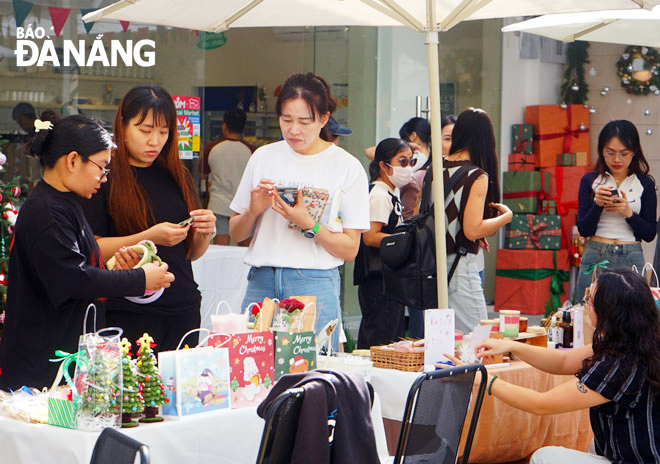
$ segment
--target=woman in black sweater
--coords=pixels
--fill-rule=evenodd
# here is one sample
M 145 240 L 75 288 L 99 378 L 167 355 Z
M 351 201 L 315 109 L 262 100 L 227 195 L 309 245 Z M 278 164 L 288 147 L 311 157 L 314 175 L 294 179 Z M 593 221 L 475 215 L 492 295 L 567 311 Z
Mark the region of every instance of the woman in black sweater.
M 110 135 L 93 119 L 74 114 L 36 133 L 29 148 L 30 154 L 38 156 L 45 171 L 42 179 L 32 191 L 20 211 L 10 252 L 8 290 L 5 326 L 0 344 L 0 389 L 13 390 L 25 385 L 38 388 L 49 386 L 55 377 L 59 365 L 49 362 L 57 349 L 73 353 L 77 351 L 85 307 L 99 297 L 142 295 L 145 291 L 169 287 L 175 276 L 167 271 L 167 265 L 148 264 L 139 269 L 111 271 L 105 269 L 94 236 L 77 201 L 77 197 L 91 198 L 106 180 L 113 144 Z

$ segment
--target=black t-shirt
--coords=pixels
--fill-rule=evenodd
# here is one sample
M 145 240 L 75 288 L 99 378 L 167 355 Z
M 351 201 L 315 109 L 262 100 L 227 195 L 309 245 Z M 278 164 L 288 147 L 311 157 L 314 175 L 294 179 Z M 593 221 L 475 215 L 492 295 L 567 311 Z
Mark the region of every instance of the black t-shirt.
M 86 307 L 97 298 L 124 295 L 142 295 L 145 288 L 144 272 L 140 270 L 109 271 L 100 267 L 100 252 L 91 229 L 84 216 L 74 193 L 60 192 L 40 180 L 20 210 L 10 252 L 7 302 L 5 326 L 0 344 L 0 389 L 15 389 L 25 385 L 39 388 L 50 386 L 60 365 L 48 361 L 57 349 L 73 353 L 77 351 Z M 103 327 L 103 318 L 101 313 L 97 328 Z
M 590 408 L 590 421 L 594 433 L 595 449 L 598 454 L 606 457 L 614 463 L 641 463 L 660 462 L 660 409 L 646 380 L 647 370 L 645 366 L 634 360 L 619 356 L 608 355 L 593 364 L 587 371 L 577 375 L 588 388 L 599 393 L 610 401 L 601 405 Z
M 186 240 L 172 247 L 157 245 L 157 254 L 169 266 L 168 271 L 174 274 L 175 280 L 156 301 L 146 304 L 138 304 L 122 298 L 111 298 L 107 304 L 107 311 L 121 311 L 164 314 L 179 314 L 190 311 L 200 311 L 201 295 L 193 276 L 191 263 L 186 256 Z M 149 227 L 162 222 L 178 223 L 189 217 L 189 211 L 182 194 L 174 179 L 166 169 L 154 163 L 149 167 L 132 167 L 138 184 L 142 188 L 145 198 L 150 201 L 155 220 L 147 222 Z M 108 208 L 108 186 L 111 180 L 102 186 L 98 193 L 89 200 L 82 200 L 84 213 L 95 234 L 102 237 L 118 236 L 115 225 Z

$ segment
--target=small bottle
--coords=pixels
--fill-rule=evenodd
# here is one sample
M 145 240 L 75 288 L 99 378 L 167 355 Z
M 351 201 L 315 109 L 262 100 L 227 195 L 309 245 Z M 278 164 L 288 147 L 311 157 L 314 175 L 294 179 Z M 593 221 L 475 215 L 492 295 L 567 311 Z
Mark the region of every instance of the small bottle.
M 571 318 L 571 311 L 563 311 L 562 322 L 561 324 L 563 329 L 563 333 L 562 346 L 565 348 L 573 348 L 573 326 Z
M 558 346 L 557 345 L 555 338 L 557 326 L 556 328 L 556 320 L 553 316 L 551 319 L 551 323 L 550 327 L 548 331 L 547 340 L 547 347 L 550 348 L 554 349 Z
M 558 317 L 556 318 L 552 317 L 555 322 L 555 329 L 553 335 L 553 339 L 557 348 L 562 347 L 563 345 L 563 328 L 561 322 Z

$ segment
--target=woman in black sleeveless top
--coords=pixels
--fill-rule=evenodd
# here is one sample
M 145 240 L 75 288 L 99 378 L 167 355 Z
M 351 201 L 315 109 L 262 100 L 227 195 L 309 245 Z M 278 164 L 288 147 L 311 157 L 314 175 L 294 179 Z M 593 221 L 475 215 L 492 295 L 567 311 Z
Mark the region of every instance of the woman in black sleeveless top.
M 379 250 L 379 246 L 382 239 L 393 232 L 394 228 L 402 221 L 402 207 L 395 190 L 408 184 L 412 177 L 412 151 L 409 145 L 401 139 L 387 138 L 380 142 L 376 148 L 374 159 L 369 166 L 369 171 L 371 180 L 369 200 L 370 204 L 370 230 L 362 235 L 359 252 L 356 258 L 354 272 L 354 284 L 359 286 L 358 295 L 362 316 L 358 338 L 358 348 L 365 349 L 371 346 L 386 344 L 397 340 L 404 335 L 404 306 L 384 297 Z

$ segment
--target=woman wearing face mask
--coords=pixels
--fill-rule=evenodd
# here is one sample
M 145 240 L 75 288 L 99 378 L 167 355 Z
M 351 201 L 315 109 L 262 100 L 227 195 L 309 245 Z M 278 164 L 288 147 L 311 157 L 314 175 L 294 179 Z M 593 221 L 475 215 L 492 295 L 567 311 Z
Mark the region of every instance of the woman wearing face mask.
M 282 86 L 275 108 L 284 140 L 261 147 L 251 157 L 230 207 L 236 214 L 229 220 L 230 235 L 237 243 L 253 235 L 244 261 L 252 267 L 248 274 L 248 286 L 241 308 L 246 308 L 250 303 L 262 301 L 266 297 L 282 299 L 294 295 L 315 295 L 317 303 L 316 331 L 320 331 L 329 321 L 337 319 L 341 322 L 339 266 L 346 260 L 354 260 L 359 246 L 361 233 L 369 228 L 368 185 L 364 169 L 356 158 L 341 148 L 322 139 L 319 135 L 337 104 L 331 96 L 329 86 L 324 79 L 311 73 L 292 75 Z M 318 221 L 312 217 L 304 203 L 303 190 L 319 192 L 319 202 L 323 201 L 321 194 L 327 191 L 328 198 L 322 215 Z M 288 204 L 278 193 L 279 188 L 299 188 L 295 204 Z M 334 351 L 339 347 L 339 330 L 335 330 L 331 338 Z M 339 216 L 329 217 L 333 206 L 338 206 Z
M 394 228 L 402 221 L 402 209 L 400 201 L 395 192 L 395 188 L 400 188 L 409 183 L 412 176 L 412 150 L 405 141 L 395 138 L 383 139 L 377 146 L 374 159 L 369 166 L 371 181 L 369 198 L 370 230 L 363 234 L 354 270 L 354 284 L 358 286 L 358 294 L 362 315 L 358 338 L 358 348 L 367 350 L 370 346 L 387 344 L 404 336 L 405 327 L 404 306 L 384 297 L 382 289 L 382 278 L 379 252 L 378 248 L 382 239 L 393 232 Z

